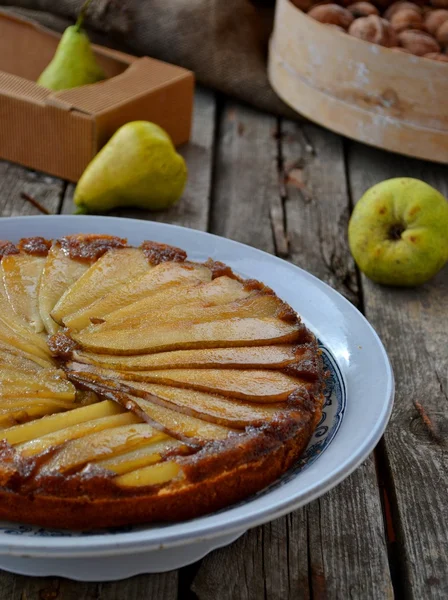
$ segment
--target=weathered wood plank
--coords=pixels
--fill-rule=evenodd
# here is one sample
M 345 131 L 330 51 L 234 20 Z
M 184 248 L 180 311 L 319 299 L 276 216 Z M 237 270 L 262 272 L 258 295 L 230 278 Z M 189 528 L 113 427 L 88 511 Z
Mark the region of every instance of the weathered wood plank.
M 393 415 L 385 436 L 384 466 L 388 470 L 390 495 L 399 549 L 397 555 L 404 578 L 403 588 L 409 598 L 448 598 L 448 506 L 446 500 L 447 479 L 448 393 L 447 300 L 448 294 L 448 270 L 444 269 L 436 278 L 419 288 L 411 290 L 381 287 L 362 277 L 366 315 L 381 337 L 388 351 L 396 376 L 396 397 Z M 348 164 L 352 195 L 355 202 L 372 185 L 389 177 L 408 176 L 423 179 L 448 196 L 448 173 L 446 167 L 382 153 L 372 148 L 351 144 Z
M 156 574 L 149 576 L 139 576 L 118 582 L 102 583 L 87 583 L 75 582 L 64 579 L 54 578 L 41 578 L 20 576 L 2 572 L 0 582 L 0 600 L 139 600 L 153 600 L 177 598 L 177 577 L 173 577 L 170 573 Z
M 355 270 L 344 238 L 348 215 L 348 204 L 342 146 L 337 137 L 314 128 L 302 129 L 291 123 L 283 123 L 280 149 L 272 135 L 274 119 L 242 107 L 227 105 L 221 123 L 221 136 L 217 154 L 216 183 L 211 217 L 212 231 L 272 252 L 275 246 L 270 219 L 271 207 L 280 197 L 284 203 L 291 259 L 331 283 L 350 298 L 357 299 Z M 191 587 L 201 600 L 240 598 L 249 599 L 335 598 L 350 597 L 352 589 L 365 591 L 365 597 L 383 599 L 392 596 L 380 503 L 373 462 L 370 458 L 365 465 L 339 487 L 308 507 L 248 533 L 230 547 L 216 551 L 204 560 Z M 357 541 L 349 544 L 355 528 Z
M 195 101 L 193 129 L 190 143 L 179 149 L 181 153 L 185 157 L 189 173 L 188 182 L 184 193 L 179 203 L 170 209 L 162 212 L 153 213 L 133 209 L 112 211 L 111 215 L 144 219 L 169 223 L 202 230 L 207 229 L 212 178 L 213 146 L 215 131 L 215 116 L 216 104 L 214 94 L 205 90 L 199 90 L 195 96 Z M 65 215 L 74 213 L 73 197 L 74 187 L 71 183 L 64 198 L 62 211 Z
M 58 212 L 65 186 L 65 182 L 61 180 L 39 172 L 31 171 L 20 166 L 4 161 L 0 161 L 0 215 L 4 217 L 13 216 L 36 215 L 43 214 L 34 206 L 22 198 L 20 193 L 25 192 L 35 199 L 50 212 L 54 214 Z
M 355 266 L 349 251 L 346 235 L 349 213 L 349 202 L 346 180 L 343 146 L 341 138 L 311 125 L 300 125 L 285 121 L 282 126 L 282 150 L 286 184 L 286 215 L 292 262 L 310 271 L 339 291 L 355 304 L 359 303 Z M 373 458 L 371 456 L 353 475 L 336 488 L 308 507 L 308 519 L 310 566 L 310 578 L 313 595 L 317 597 L 324 594 L 327 598 L 360 597 L 384 599 L 392 596 L 392 591 L 384 532 L 381 506 Z M 350 538 L 351 544 L 345 543 Z

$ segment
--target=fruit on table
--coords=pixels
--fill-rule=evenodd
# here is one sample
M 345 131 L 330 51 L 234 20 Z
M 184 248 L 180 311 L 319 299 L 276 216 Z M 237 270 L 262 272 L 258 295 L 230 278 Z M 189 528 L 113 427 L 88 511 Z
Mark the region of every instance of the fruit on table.
M 368 190 L 356 205 L 350 220 L 348 231 L 350 249 L 358 266 L 370 279 L 381 284 L 401 286 L 414 286 L 424 283 L 436 274 L 445 264 L 448 259 L 448 202 L 438 191 L 422 181 L 411 178 L 396 178 L 381 182 Z
M 76 24 L 67 28 L 64 32 L 52 60 L 39 77 L 37 83 L 42 86 L 55 91 L 73 88 L 98 82 L 106 78 L 106 74 L 98 63 L 92 49 L 87 33 L 82 29 L 85 13 L 91 0 L 87 0 L 81 10 Z
M 93 159 L 81 177 L 75 191 L 74 200 L 79 212 L 105 212 L 121 206 L 134 207 L 155 210 L 167 208 L 179 199 L 184 189 L 187 178 L 187 169 L 184 159 L 177 152 L 168 134 L 161 128 L 153 123 L 142 121 L 134 121 L 126 124 L 119 128 L 109 141 Z

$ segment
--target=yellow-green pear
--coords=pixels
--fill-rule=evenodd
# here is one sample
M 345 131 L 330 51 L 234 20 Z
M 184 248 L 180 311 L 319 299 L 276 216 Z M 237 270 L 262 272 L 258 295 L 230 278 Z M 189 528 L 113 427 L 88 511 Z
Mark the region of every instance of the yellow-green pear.
M 168 134 L 156 124 L 145 121 L 134 121 L 126 124 L 119 128 L 108 142 L 89 164 L 78 182 L 74 196 L 74 200 L 78 213 L 91 212 L 106 212 L 118 207 L 134 207 L 152 210 L 164 209 L 176 202 L 181 196 L 187 180 L 187 169 L 184 159 L 177 152 Z
M 448 259 L 448 202 L 438 191 L 424 182 L 416 179 L 403 177 L 386 180 L 375 185 L 367 191 L 355 206 L 349 223 L 348 234 L 350 248 L 357 265 L 369 278 L 378 283 L 395 286 L 415 286 L 423 283 L 431 278 L 444 266 Z
M 88 37 L 85 31 L 81 28 L 85 12 L 91 0 L 88 0 L 81 10 L 77 23 L 67 28 L 60 41 L 52 60 L 38 78 L 37 83 L 42 86 L 55 91 L 63 90 L 94 83 L 106 78 L 106 74 L 97 62 Z

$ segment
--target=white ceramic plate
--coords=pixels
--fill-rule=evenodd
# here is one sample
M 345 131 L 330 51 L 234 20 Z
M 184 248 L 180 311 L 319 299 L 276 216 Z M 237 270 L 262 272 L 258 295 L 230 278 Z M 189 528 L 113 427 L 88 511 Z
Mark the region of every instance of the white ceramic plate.
M 39 216 L 0 219 L 0 238 L 15 241 L 21 238 L 38 235 L 49 238 L 75 233 L 104 233 L 126 237 L 132 245 L 147 239 L 168 243 L 184 248 L 192 260 L 204 260 L 210 257 L 225 262 L 241 275 L 261 280 L 270 286 L 301 315 L 304 321 L 316 334 L 324 349 L 326 363 L 332 374 L 323 417 L 303 460 L 277 483 L 244 502 L 213 514 L 181 523 L 92 532 L 69 532 L 0 522 L 0 568 L 31 575 L 61 575 L 75 579 L 99 581 L 125 578 L 138 573 L 165 571 L 191 563 L 218 547 L 230 543 L 248 529 L 279 517 L 317 498 L 347 477 L 371 452 L 385 429 L 392 408 L 394 389 L 393 375 L 387 355 L 376 333 L 358 310 L 333 289 L 306 272 L 282 260 L 248 246 L 209 234 L 179 227 L 145 221 L 104 217 L 78 216 Z

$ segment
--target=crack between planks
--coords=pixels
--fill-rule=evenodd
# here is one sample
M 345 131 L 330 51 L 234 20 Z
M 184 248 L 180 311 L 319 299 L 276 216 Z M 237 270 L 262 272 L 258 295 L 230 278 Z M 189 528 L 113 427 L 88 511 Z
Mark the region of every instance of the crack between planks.
M 55 213 L 56 214 L 60 215 L 62 211 L 65 198 L 68 189 L 69 183 L 66 181 L 64 181 L 63 186 L 61 192 L 59 196 L 58 206 Z
M 272 135 L 275 141 L 275 156 L 274 161 L 277 174 L 278 188 L 278 196 L 270 202 L 270 207 L 269 212 L 274 244 L 275 254 L 280 257 L 285 258 L 289 257 L 289 244 L 287 232 L 287 221 L 285 204 L 287 197 L 285 186 L 284 159 L 282 148 L 282 120 L 277 117 L 274 131 Z
M 395 598 L 399 599 L 409 597 L 409 591 L 406 587 L 406 581 L 410 581 L 406 576 L 406 566 L 402 551 L 399 545 L 399 541 L 402 537 L 399 518 L 397 501 L 393 481 L 393 477 L 388 464 L 384 437 L 382 437 L 373 453 L 377 483 L 379 490 L 383 523 L 383 530 L 387 551 L 390 576 Z M 349 140 L 343 138 L 343 154 L 345 175 L 350 212 L 355 204 L 352 192 L 349 162 Z M 359 302 L 359 309 L 365 316 L 365 297 L 362 277 L 359 269 L 355 263 Z
M 206 231 L 211 232 L 215 232 L 216 230 L 214 219 L 214 214 L 215 194 L 218 186 L 216 185 L 218 174 L 218 158 L 220 150 L 220 143 L 225 102 L 223 96 L 215 93 L 215 108 L 211 164 L 210 188 L 209 195 L 209 205 L 208 210 Z

